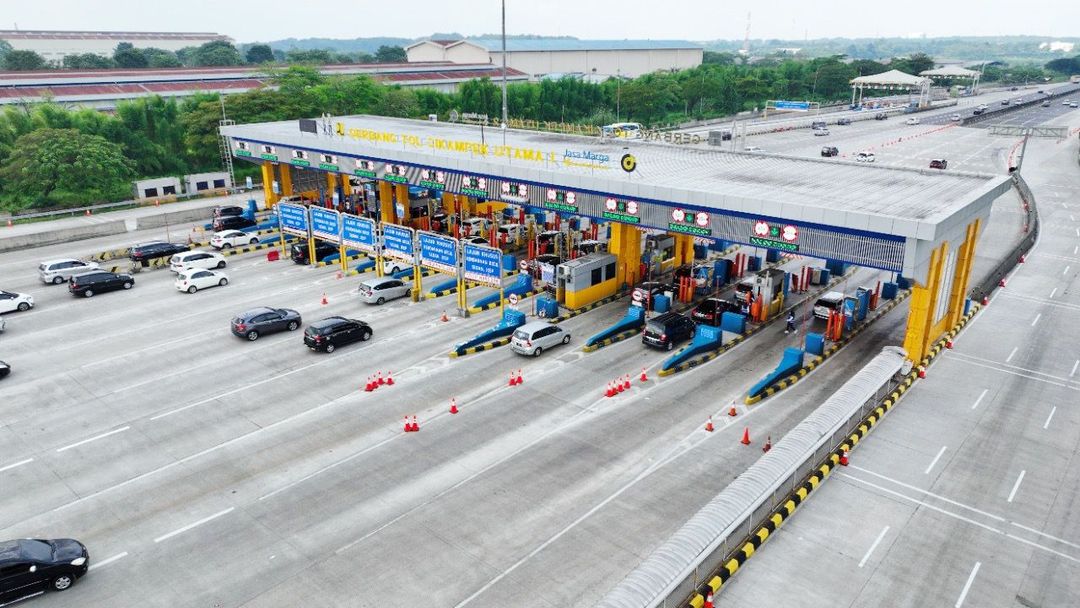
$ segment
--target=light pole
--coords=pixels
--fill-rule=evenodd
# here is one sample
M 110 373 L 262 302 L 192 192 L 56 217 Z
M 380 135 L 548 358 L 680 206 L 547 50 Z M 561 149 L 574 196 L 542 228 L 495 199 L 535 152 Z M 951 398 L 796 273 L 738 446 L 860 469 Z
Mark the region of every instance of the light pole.
M 506 1 L 502 0 L 501 4 L 502 8 L 502 28 L 501 32 L 502 54 L 502 128 L 504 131 L 504 140 L 505 138 L 505 130 L 508 124 L 507 89 L 507 85 L 506 32 Z

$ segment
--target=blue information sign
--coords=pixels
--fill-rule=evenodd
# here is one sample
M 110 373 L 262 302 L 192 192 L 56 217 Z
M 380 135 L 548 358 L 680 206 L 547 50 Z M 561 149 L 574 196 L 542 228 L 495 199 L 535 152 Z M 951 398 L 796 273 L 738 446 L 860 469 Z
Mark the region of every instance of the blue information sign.
M 502 286 L 502 251 L 495 248 L 464 243 L 464 277 L 469 280 L 497 288 Z
M 376 253 L 376 225 L 374 220 L 349 214 L 342 214 L 342 241 L 345 246 L 369 253 Z
M 457 275 L 457 240 L 443 235 L 420 231 L 418 236 L 420 264 L 448 274 Z
M 810 109 L 810 102 L 785 101 L 781 100 L 775 102 L 775 108 L 778 109 L 792 110 L 805 111 Z
M 282 232 L 308 238 L 308 226 L 307 209 L 305 206 L 288 203 L 278 203 L 277 206 Z
M 415 263 L 414 240 L 414 232 L 412 228 L 405 227 L 394 224 L 389 224 L 383 223 L 383 255 L 413 264 Z
M 336 243 L 339 243 L 341 227 L 340 216 L 338 211 L 317 207 L 310 207 L 310 214 L 313 236 Z

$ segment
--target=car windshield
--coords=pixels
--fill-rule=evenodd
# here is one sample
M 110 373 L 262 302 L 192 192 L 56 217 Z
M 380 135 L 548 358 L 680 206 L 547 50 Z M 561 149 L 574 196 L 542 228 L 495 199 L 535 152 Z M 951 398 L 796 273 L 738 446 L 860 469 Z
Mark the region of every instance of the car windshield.
M 664 326 L 658 323 L 653 322 L 649 322 L 646 326 L 647 330 L 651 333 L 658 334 L 664 334 L 665 330 Z
M 715 312 L 718 306 L 718 301 L 709 299 L 711 300 L 706 300 L 701 303 L 698 308 L 701 312 L 710 313 Z
M 520 329 L 519 329 L 514 332 L 513 337 L 522 340 L 528 340 L 530 336 L 528 333 Z
M 52 558 L 52 546 L 40 540 L 29 539 L 17 540 L 22 558 L 37 561 L 50 561 Z

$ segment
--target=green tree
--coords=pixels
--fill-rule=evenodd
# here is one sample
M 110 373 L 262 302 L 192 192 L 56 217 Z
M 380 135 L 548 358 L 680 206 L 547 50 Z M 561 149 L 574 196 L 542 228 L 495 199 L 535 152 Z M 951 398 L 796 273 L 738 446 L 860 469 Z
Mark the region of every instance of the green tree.
M 154 68 L 167 68 L 180 67 L 181 63 L 174 52 L 163 49 L 153 47 L 149 47 L 141 50 L 146 58 L 149 67 Z
M 21 152 L 8 158 L 0 167 L 0 180 L 4 185 L 4 191 L 17 193 L 18 198 L 33 205 L 46 205 L 64 197 L 67 202 L 90 203 L 126 194 L 130 187 L 129 180 L 134 174 L 134 164 L 122 154 L 120 147 L 99 136 L 86 135 L 74 129 L 39 129 L 17 138 L 14 146 Z
M 26 71 L 41 70 L 46 68 L 47 64 L 44 58 L 36 52 L 28 50 L 11 50 L 3 55 L 3 69 L 10 71 Z
M 905 58 L 894 58 L 889 65 L 893 68 L 909 74 L 916 75 L 923 71 L 929 70 L 934 68 L 935 62 L 933 58 L 926 54 L 919 52 Z
M 63 59 L 62 64 L 65 69 L 108 69 L 117 67 L 115 61 L 108 57 L 103 57 L 94 53 L 85 53 L 81 54 L 66 55 Z
M 334 59 L 332 52 L 326 49 L 312 49 L 308 50 L 296 49 L 290 49 L 286 54 L 286 61 L 296 63 L 303 63 L 326 64 L 333 63 Z
M 1064 75 L 1080 74 L 1080 55 L 1070 58 L 1060 58 L 1049 61 L 1044 66 L 1046 70 Z
M 382 92 L 381 98 L 375 106 L 375 114 L 383 116 L 402 117 L 416 117 L 419 113 L 419 104 L 413 90 L 396 85 L 385 88 Z
M 231 43 L 221 40 L 216 40 L 205 43 L 196 49 L 193 54 L 193 64 L 196 66 L 226 66 L 239 65 L 243 63 L 242 59 L 239 52 Z
M 246 52 L 245 58 L 248 63 L 255 64 L 269 63 L 275 60 L 273 52 L 270 46 L 266 44 L 256 44 L 249 47 Z
M 375 58 L 378 63 L 404 63 L 408 61 L 406 52 L 404 48 L 400 46 L 392 46 L 382 45 L 377 50 L 375 54 Z
M 2 62 L 5 55 L 13 49 L 9 43 L 5 40 L 0 40 L 0 62 Z
M 131 43 L 125 42 L 120 42 L 117 46 L 113 55 L 113 59 L 120 68 L 144 68 L 148 66 L 148 62 L 146 57 L 140 49 L 134 47 Z
M 723 52 L 707 51 L 707 50 L 703 52 L 703 64 L 733 65 L 735 62 L 735 55 L 728 52 Z
M 621 105 L 622 113 L 630 117 L 635 118 L 647 123 L 657 122 L 664 118 L 669 111 L 683 108 L 681 92 L 674 79 L 670 74 L 660 73 L 654 73 L 645 75 L 621 87 Z

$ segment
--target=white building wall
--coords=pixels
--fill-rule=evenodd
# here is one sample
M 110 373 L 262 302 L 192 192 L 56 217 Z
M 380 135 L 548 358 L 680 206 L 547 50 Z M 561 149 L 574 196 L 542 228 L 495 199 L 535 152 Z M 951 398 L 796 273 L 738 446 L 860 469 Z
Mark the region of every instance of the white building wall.
M 186 47 L 199 46 L 214 39 L 209 37 L 205 39 L 186 40 L 164 39 L 133 39 L 129 40 L 115 39 L 65 39 L 15 38 L 6 40 L 15 50 L 28 50 L 36 52 L 48 61 L 59 60 L 68 55 L 90 53 L 111 57 L 120 42 L 129 42 L 138 48 L 153 47 L 172 51 L 176 51 Z
M 441 45 L 429 42 L 422 42 L 406 50 L 408 62 L 435 62 L 446 61 L 446 49 Z
M 457 63 L 480 63 L 485 64 L 492 61 L 492 56 L 486 49 L 470 43 L 466 42 L 448 47 L 446 50 L 445 60 Z
M 507 66 L 536 77 L 551 73 L 578 72 L 589 74 L 608 75 L 619 75 L 632 78 L 659 70 L 686 69 L 702 64 L 703 49 L 650 49 L 645 50 L 541 51 L 508 51 L 507 56 Z M 501 51 L 491 51 L 491 63 L 498 65 L 501 61 Z

